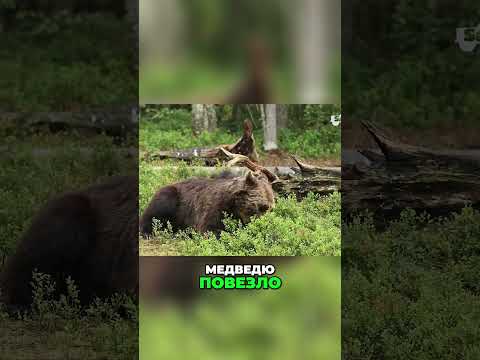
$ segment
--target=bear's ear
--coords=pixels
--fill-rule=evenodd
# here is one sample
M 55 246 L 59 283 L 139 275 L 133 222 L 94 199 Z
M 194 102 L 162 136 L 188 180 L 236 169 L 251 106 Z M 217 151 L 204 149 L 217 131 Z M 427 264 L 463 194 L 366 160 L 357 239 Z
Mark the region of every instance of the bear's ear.
M 258 185 L 258 181 L 255 177 L 252 172 L 249 171 L 246 177 L 245 181 L 246 185 L 251 186 L 256 186 Z

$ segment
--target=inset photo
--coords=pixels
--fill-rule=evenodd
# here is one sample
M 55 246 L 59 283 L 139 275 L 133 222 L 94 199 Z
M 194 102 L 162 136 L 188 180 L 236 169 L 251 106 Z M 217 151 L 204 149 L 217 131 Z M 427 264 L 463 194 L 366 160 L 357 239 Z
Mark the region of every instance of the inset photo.
M 340 256 L 341 201 L 339 192 L 341 181 L 341 132 L 340 121 L 341 107 L 337 105 L 285 105 L 281 104 L 229 105 L 192 104 L 188 105 L 148 105 L 141 108 L 140 121 L 139 182 L 140 256 L 313 256 Z

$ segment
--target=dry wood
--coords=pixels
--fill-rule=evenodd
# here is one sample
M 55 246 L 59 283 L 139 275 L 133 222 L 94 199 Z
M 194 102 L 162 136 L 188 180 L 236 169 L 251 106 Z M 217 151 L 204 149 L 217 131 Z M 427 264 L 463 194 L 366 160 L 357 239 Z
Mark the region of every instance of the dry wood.
M 337 167 L 327 167 L 313 166 L 305 163 L 301 161 L 296 157 L 292 155 L 291 156 L 293 159 L 297 164 L 303 176 L 314 175 L 322 174 L 327 175 L 329 175 L 339 177 L 341 176 L 341 168 Z
M 282 179 L 286 179 L 299 176 L 303 176 L 300 169 L 298 167 L 282 166 L 267 166 L 264 168 L 276 175 L 278 177 Z M 217 174 L 221 168 L 216 167 L 204 166 L 190 166 L 189 169 L 210 175 Z M 248 171 L 250 171 L 247 167 L 241 166 L 233 166 L 228 167 L 228 171 L 238 176 L 246 175 Z M 331 170 L 340 173 L 341 169 L 340 167 L 332 167 Z M 162 169 L 164 166 L 152 166 L 153 169 Z M 170 169 L 175 169 L 180 168 L 175 166 L 169 166 Z
M 273 189 L 278 193 L 282 195 L 295 194 L 300 199 L 304 197 L 310 192 L 322 195 L 327 195 L 340 190 L 341 179 L 340 176 L 340 169 L 331 169 L 329 173 L 325 173 L 325 169 L 302 163 L 302 166 L 297 171 L 293 171 L 286 175 L 281 177 L 277 176 L 278 171 L 264 167 L 258 164 L 254 163 L 245 156 L 231 153 L 225 149 L 221 149 L 228 161 L 227 166 L 242 165 L 252 171 L 264 173 L 272 184 Z M 308 175 L 304 177 L 305 169 L 308 169 Z
M 367 121 L 363 121 L 362 124 L 371 135 L 381 150 L 387 161 L 409 161 L 413 162 L 415 161 L 424 162 L 428 160 L 432 160 L 436 162 L 441 162 L 445 163 L 452 162 L 456 163 L 460 162 L 467 166 L 475 165 L 480 166 L 480 159 L 478 155 L 452 150 L 435 150 L 424 147 L 411 145 L 395 141 L 388 134 L 386 130 L 371 122 Z
M 343 189 L 344 195 L 342 199 L 346 214 L 354 214 L 361 211 L 367 210 L 379 217 L 396 217 L 404 208 L 411 208 L 420 211 L 426 211 L 433 215 L 444 215 L 461 209 L 466 206 L 480 207 L 480 165 L 479 156 L 472 152 L 467 152 L 431 149 L 406 144 L 393 140 L 383 128 L 370 122 L 362 123 L 380 148 L 381 154 L 368 151 L 360 152 L 371 160 L 371 164 L 356 164 L 343 167 Z
M 257 172 L 261 172 L 265 174 L 271 183 L 279 180 L 277 176 L 266 168 L 262 166 L 251 161 L 247 156 L 239 154 L 234 154 L 223 148 L 220 148 L 220 150 L 225 156 L 228 159 L 227 166 L 232 167 L 230 166 L 242 164 L 243 165 L 252 171 Z
M 105 132 L 112 135 L 125 135 L 129 133 L 137 133 L 138 119 L 135 108 L 125 107 L 120 108 L 104 109 L 96 109 L 74 112 L 50 112 L 28 113 L 1 113 L 0 116 L 3 122 L 20 129 L 27 129 L 34 130 L 37 128 L 48 127 L 51 131 L 76 129 L 87 130 L 91 130 L 95 132 Z
M 248 157 L 251 161 L 255 162 L 258 161 L 258 156 L 255 145 L 255 140 L 253 136 L 253 123 L 247 119 L 244 122 L 244 131 L 242 136 L 235 144 L 220 145 L 210 148 L 196 148 L 179 150 L 165 151 L 159 151 L 147 153 L 144 156 L 149 159 L 176 159 L 185 161 L 202 160 L 209 165 L 213 165 L 222 161 L 224 156 L 224 155 L 221 149 L 225 149 L 235 154 L 240 154 Z

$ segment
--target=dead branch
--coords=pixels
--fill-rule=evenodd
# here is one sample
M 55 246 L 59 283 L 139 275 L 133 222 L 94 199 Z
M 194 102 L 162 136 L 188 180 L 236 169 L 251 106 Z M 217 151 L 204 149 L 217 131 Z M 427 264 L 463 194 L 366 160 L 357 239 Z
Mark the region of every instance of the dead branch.
M 256 150 L 255 140 L 253 136 L 253 123 L 247 119 L 244 122 L 244 131 L 242 136 L 235 144 L 220 145 L 210 148 L 197 148 L 180 150 L 166 151 L 159 151 L 145 154 L 145 157 L 149 159 L 176 159 L 186 161 L 192 161 L 197 159 L 205 161 L 206 164 L 213 165 L 221 161 L 223 154 L 220 149 L 224 148 L 232 153 L 246 156 L 253 162 L 258 162 L 258 154 Z
M 230 166 L 242 164 L 252 171 L 257 172 L 261 172 L 265 174 L 271 183 L 272 182 L 279 181 L 279 178 L 273 173 L 264 167 L 250 160 L 247 156 L 239 154 L 234 154 L 223 148 L 219 148 L 226 157 L 227 157 L 228 161 L 227 166 Z
M 370 163 L 348 165 L 343 167 L 343 205 L 346 209 L 345 213 L 352 215 L 361 211 L 368 210 L 378 218 L 384 217 L 395 218 L 403 209 L 410 208 L 421 212 L 425 211 L 435 216 L 442 216 L 454 211 L 460 210 L 466 206 L 480 207 L 480 156 L 474 152 L 451 150 L 438 150 L 406 144 L 398 141 L 394 141 L 392 136 L 384 129 L 377 124 L 369 122 L 363 122 L 364 126 L 380 148 L 381 154 L 367 150 L 360 152 L 369 158 Z

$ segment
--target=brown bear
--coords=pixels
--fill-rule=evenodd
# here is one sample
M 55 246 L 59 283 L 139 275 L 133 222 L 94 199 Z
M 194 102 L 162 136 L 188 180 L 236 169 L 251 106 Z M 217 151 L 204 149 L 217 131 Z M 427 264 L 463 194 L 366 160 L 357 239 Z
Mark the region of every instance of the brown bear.
M 32 299 L 31 282 L 33 270 L 51 275 L 60 291 L 64 288 L 66 276 L 70 276 L 78 287 L 81 303 L 87 303 L 95 297 L 104 297 L 117 293 L 135 293 L 138 288 L 138 181 L 137 177 L 122 176 L 113 178 L 101 185 L 95 185 L 83 190 L 69 193 L 52 200 L 43 208 L 33 220 L 30 227 L 19 241 L 16 251 L 8 260 L 0 279 L 0 288 L 4 297 L 3 302 L 11 306 L 28 306 Z
M 200 232 L 212 231 L 218 234 L 224 229 L 223 220 L 224 213 L 228 213 L 245 224 L 249 222 L 251 217 L 255 215 L 262 215 L 274 206 L 274 195 L 271 184 L 263 173 L 254 173 L 250 172 L 245 176 L 235 177 L 227 172 L 215 178 L 191 179 L 161 188 L 154 196 L 140 219 L 140 234 L 145 235 L 151 235 L 153 230 L 153 220 L 157 219 L 163 223 L 170 222 L 174 231 L 191 227 Z

